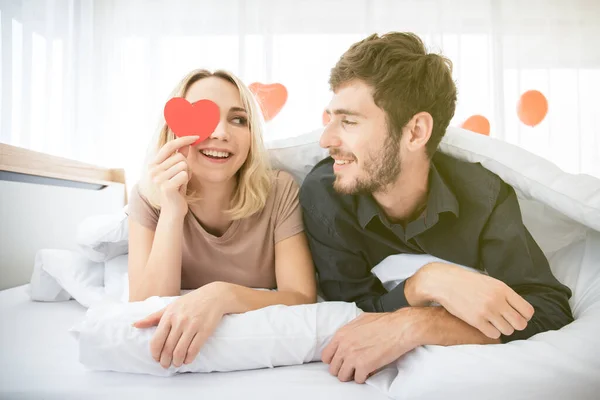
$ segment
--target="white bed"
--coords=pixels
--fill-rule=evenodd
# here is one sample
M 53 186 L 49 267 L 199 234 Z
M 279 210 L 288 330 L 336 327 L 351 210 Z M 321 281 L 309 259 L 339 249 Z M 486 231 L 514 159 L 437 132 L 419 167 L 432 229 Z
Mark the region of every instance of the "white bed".
M 0 399 L 7 399 L 107 399 L 139 398 L 144 400 L 157 399 L 257 399 L 318 400 L 345 399 L 349 400 L 368 399 L 376 400 L 389 398 L 374 387 L 352 383 L 342 383 L 330 375 L 325 364 L 315 363 L 270 369 L 208 374 L 194 373 L 167 377 L 109 372 L 88 371 L 78 362 L 77 343 L 67 331 L 85 314 L 85 308 L 74 300 L 52 303 L 31 301 L 25 285 L 0 291 L 0 344 Z
M 150 375 L 87 371 L 79 362 L 77 343 L 68 330 L 85 315 L 85 308 L 75 301 L 33 302 L 24 285 L 0 292 L 0 398 L 129 398 L 134 396 L 146 399 L 192 397 L 226 399 L 230 398 L 259 399 L 280 398 L 293 399 L 384 399 L 459 400 L 475 398 L 490 399 L 533 399 L 566 398 L 591 400 L 600 398 L 600 234 L 600 181 L 591 177 L 565 174 L 553 165 L 518 148 L 490 138 L 450 128 L 441 146 L 441 151 L 472 162 L 479 162 L 512 185 L 518 194 L 525 224 L 546 255 L 557 278 L 574 291 L 570 303 L 576 321 L 560 330 L 542 333 L 524 341 L 515 341 L 505 345 L 475 346 L 428 346 L 417 348 L 380 373 L 370 378 L 365 385 L 342 383 L 328 373 L 326 364 L 318 363 L 241 372 L 180 374 L 172 377 L 158 377 Z M 275 166 L 286 169 L 300 180 L 325 153 L 316 144 L 319 135 L 318 131 L 297 138 L 268 144 Z M 60 265 L 59 272 L 67 266 Z M 105 288 L 95 288 L 102 293 Z

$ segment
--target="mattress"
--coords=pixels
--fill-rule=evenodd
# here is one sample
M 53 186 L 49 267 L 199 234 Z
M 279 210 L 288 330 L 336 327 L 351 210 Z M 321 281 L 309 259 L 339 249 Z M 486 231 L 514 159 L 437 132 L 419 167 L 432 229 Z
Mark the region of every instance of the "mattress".
M 315 363 L 270 369 L 208 374 L 183 374 L 167 378 L 147 375 L 88 371 L 78 361 L 76 342 L 67 330 L 84 315 L 86 309 L 74 300 L 52 303 L 31 301 L 25 285 L 0 292 L 0 399 L 49 399 L 142 398 L 146 400 L 172 398 L 228 399 L 271 399 L 302 400 L 331 399 L 342 398 L 346 400 L 361 399 L 389 399 L 380 390 L 368 385 L 360 385 L 353 382 L 342 383 L 328 373 L 328 366 L 322 363 Z

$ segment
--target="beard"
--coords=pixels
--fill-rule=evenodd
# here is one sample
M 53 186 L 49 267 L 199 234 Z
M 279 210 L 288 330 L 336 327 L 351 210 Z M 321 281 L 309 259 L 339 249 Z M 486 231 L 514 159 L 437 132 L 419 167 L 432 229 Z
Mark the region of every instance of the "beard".
M 362 170 L 357 178 L 352 183 L 346 184 L 342 183 L 338 174 L 335 180 L 333 186 L 336 191 L 341 194 L 352 195 L 363 195 L 385 190 L 385 187 L 392 183 L 397 179 L 401 172 L 401 160 L 399 151 L 400 147 L 400 137 L 396 138 L 391 134 L 388 135 L 381 150 L 374 154 L 370 152 L 364 162 Z

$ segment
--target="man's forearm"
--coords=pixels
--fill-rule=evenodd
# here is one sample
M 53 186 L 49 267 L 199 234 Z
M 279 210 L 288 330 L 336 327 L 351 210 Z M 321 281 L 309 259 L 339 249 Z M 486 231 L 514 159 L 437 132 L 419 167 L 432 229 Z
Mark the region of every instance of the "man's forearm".
M 451 314 L 447 310 L 442 307 L 412 307 L 396 311 L 399 313 L 409 313 L 412 326 L 411 335 L 414 341 L 418 345 L 435 345 L 448 346 L 466 344 L 497 344 L 501 343 L 501 339 L 491 339 L 475 328 Z

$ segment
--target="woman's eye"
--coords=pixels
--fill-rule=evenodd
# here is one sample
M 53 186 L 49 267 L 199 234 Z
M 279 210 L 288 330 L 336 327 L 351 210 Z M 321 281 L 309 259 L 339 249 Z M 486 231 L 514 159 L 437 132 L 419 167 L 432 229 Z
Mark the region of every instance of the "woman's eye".
M 247 118 L 243 117 L 235 117 L 233 118 L 232 119 L 233 123 L 234 123 L 238 125 L 246 125 L 247 123 Z

